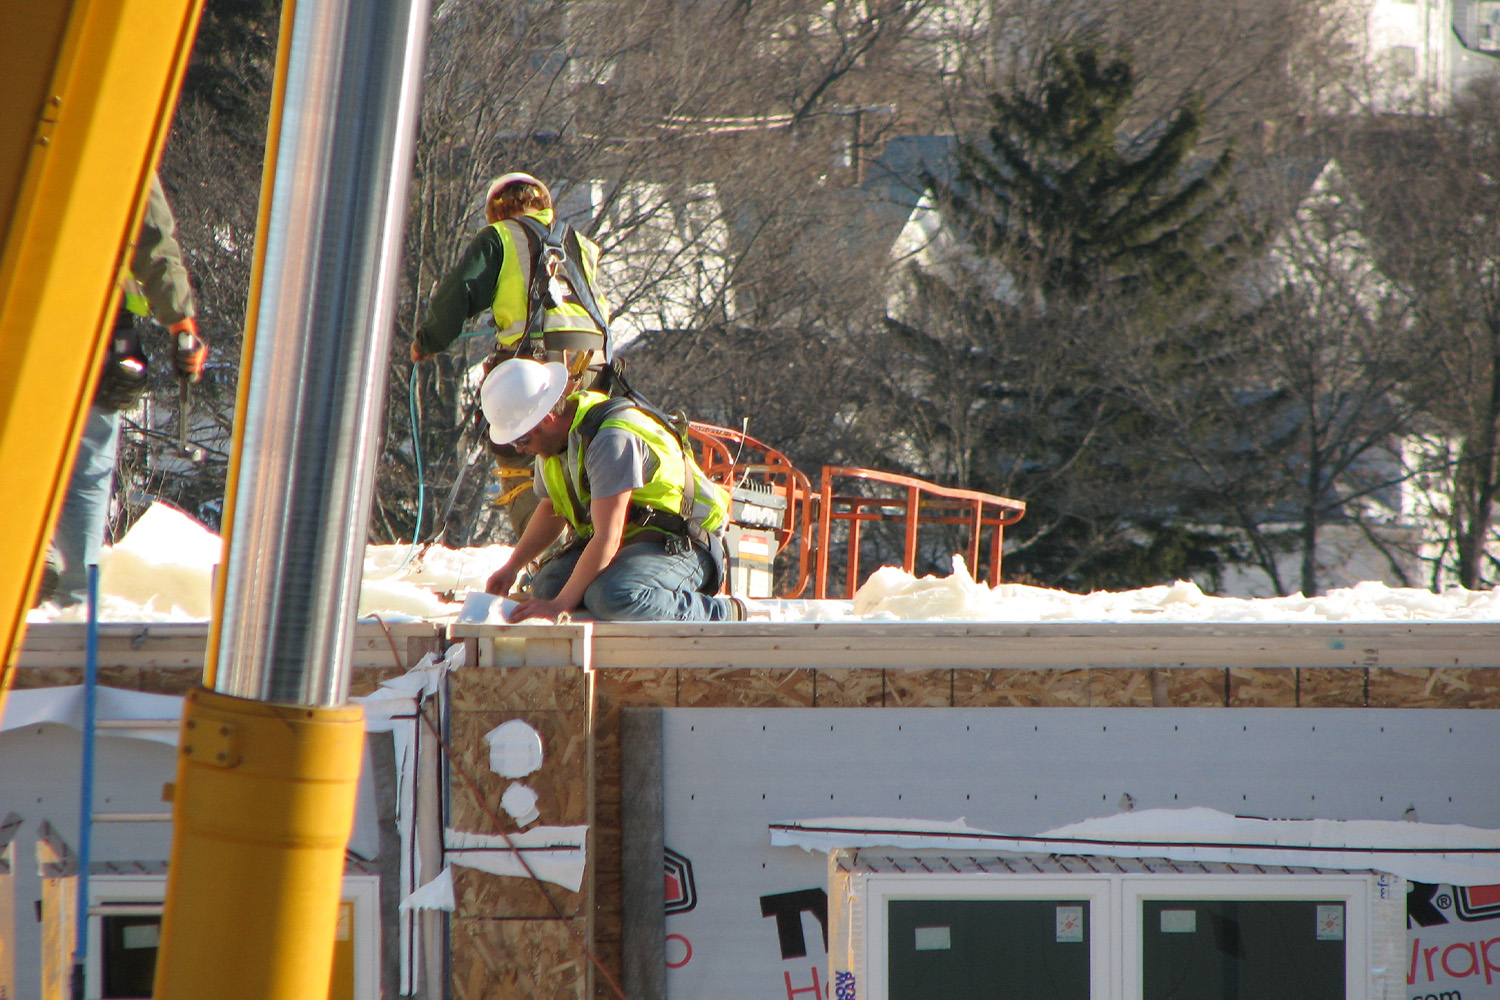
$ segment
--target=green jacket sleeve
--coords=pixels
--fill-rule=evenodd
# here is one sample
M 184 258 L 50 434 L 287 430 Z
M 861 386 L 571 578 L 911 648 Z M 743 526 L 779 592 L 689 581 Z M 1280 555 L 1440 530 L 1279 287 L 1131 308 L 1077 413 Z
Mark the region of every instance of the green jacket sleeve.
M 416 344 L 423 353 L 434 354 L 447 348 L 461 335 L 465 321 L 477 316 L 492 305 L 499 277 L 503 253 L 501 242 L 494 229 L 487 226 L 472 239 L 459 262 L 440 282 L 429 304 L 426 314 L 415 335 Z
M 144 219 L 131 259 L 131 272 L 139 283 L 155 318 L 168 327 L 186 318 L 197 317 L 188 273 L 183 263 L 181 247 L 176 237 L 175 218 L 167 201 L 158 176 L 153 172 Z

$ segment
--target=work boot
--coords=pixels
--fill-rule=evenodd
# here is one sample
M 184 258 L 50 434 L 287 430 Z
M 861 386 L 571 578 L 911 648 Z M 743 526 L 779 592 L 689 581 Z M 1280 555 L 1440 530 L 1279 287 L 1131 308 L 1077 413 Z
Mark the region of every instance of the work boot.
M 64 568 L 64 559 L 60 551 L 53 545 L 49 544 L 44 561 L 39 589 L 34 606 L 38 606 L 52 599 L 56 594 L 62 572 Z

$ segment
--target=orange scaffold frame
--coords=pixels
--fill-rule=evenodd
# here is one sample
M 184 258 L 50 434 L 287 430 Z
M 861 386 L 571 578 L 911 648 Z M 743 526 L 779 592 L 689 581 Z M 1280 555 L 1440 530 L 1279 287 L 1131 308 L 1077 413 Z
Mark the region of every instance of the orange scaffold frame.
M 1000 580 L 1004 528 L 1022 519 L 1026 509 L 1025 502 L 978 491 L 942 486 L 913 477 L 863 468 L 823 466 L 820 489 L 814 492 L 809 479 L 782 453 L 739 430 L 693 421 L 688 434 L 699 446 L 700 465 L 711 479 L 731 489 L 755 477 L 759 485 L 787 501 L 782 524 L 776 533 L 778 553 L 785 553 L 794 541 L 798 552 L 798 574 L 795 583 L 777 597 L 802 597 L 811 581 L 815 599 L 828 597 L 828 574 L 834 524 L 847 524 L 848 552 L 845 576 L 846 596 L 852 598 L 858 587 L 860 529 L 863 521 L 904 521 L 905 540 L 903 567 L 908 574 L 914 570 L 919 527 L 923 524 L 963 524 L 968 526 L 968 561 L 972 572 L 993 584 Z M 834 490 L 834 483 L 842 478 L 876 486 L 871 494 Z M 987 574 L 979 574 L 981 539 L 985 529 L 991 530 Z M 900 495 L 878 495 L 880 486 L 897 488 Z

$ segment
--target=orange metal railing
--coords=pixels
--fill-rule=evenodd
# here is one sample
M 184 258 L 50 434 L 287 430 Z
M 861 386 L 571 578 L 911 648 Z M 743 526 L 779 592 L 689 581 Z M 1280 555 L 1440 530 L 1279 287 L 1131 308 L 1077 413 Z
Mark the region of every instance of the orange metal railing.
M 972 572 L 992 585 L 1000 580 L 1004 527 L 1019 521 L 1027 509 L 1024 502 L 992 494 L 937 485 L 914 477 L 860 468 L 824 466 L 819 491 L 813 491 L 810 481 L 784 454 L 738 430 L 693 421 L 689 426 L 689 435 L 699 446 L 701 468 L 715 481 L 730 488 L 751 484 L 786 499 L 782 526 L 777 531 L 777 554 L 797 553 L 798 574 L 795 583 L 778 597 L 797 598 L 812 584 L 815 599 L 827 598 L 834 525 L 846 524 L 848 552 L 845 568 L 845 592 L 852 598 L 859 584 L 859 549 L 863 522 L 901 520 L 905 535 L 903 567 L 909 574 L 915 567 L 918 533 L 922 525 L 966 525 L 968 530 L 968 563 Z M 986 573 L 980 572 L 979 558 L 984 530 L 991 531 Z M 854 480 L 864 485 L 864 492 L 833 489 L 837 480 Z M 900 491 L 893 497 L 885 487 Z
M 1019 521 L 1027 509 L 1024 502 L 982 492 L 941 486 L 911 477 L 861 468 L 826 466 L 822 469 L 814 597 L 826 598 L 833 523 L 847 523 L 846 597 L 853 598 L 859 582 L 859 549 L 861 524 L 869 521 L 904 520 L 905 533 L 903 567 L 908 574 L 914 570 L 920 524 L 963 524 L 968 526 L 968 564 L 977 579 L 987 579 L 992 586 L 1000 581 L 1004 527 Z M 840 478 L 901 488 L 900 496 L 883 496 L 843 492 L 835 494 L 833 485 Z M 987 575 L 979 572 L 981 537 L 985 528 L 991 529 Z

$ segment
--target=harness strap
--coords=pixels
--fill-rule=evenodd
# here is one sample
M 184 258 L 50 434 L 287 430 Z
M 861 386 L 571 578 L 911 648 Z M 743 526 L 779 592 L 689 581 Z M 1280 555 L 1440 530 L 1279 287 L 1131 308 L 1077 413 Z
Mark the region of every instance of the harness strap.
M 550 230 L 534 218 L 525 215 L 514 218 L 527 232 L 533 243 L 533 266 L 528 298 L 527 337 L 539 341 L 544 330 L 545 312 L 542 304 L 547 295 L 547 286 L 556 275 L 559 265 L 563 268 L 575 297 L 604 338 L 604 354 L 606 362 L 613 358 L 612 341 L 608 325 L 580 263 L 582 251 L 576 231 L 564 221 L 557 219 Z

